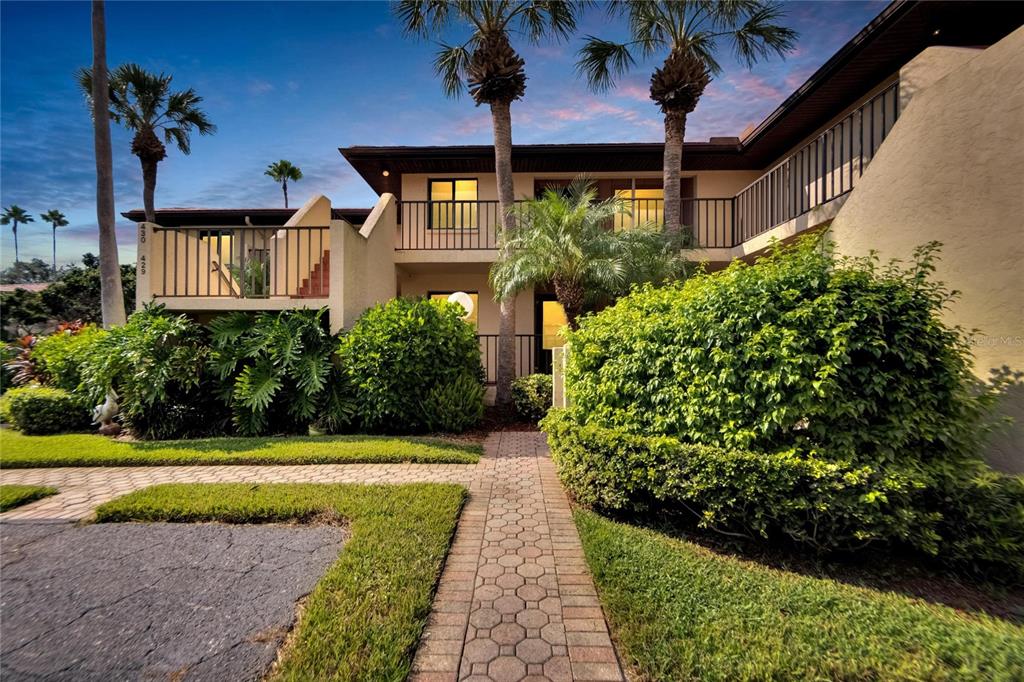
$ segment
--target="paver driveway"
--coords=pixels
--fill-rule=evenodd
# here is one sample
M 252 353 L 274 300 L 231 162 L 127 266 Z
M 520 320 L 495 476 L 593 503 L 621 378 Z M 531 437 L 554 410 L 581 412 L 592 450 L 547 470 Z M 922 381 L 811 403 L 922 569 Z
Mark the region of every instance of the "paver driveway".
M 470 492 L 413 667 L 413 682 L 537 680 L 585 680 L 600 682 L 624 679 L 567 504 L 542 433 L 498 432 L 486 439 L 484 456 L 478 465 L 441 465 L 421 464 L 103 468 L 0 471 L 0 482 L 51 484 L 63 493 L 3 514 L 0 518 L 85 518 L 99 504 L 131 490 L 162 482 L 349 482 L 404 483 L 418 481 L 456 482 L 468 485 Z
M 3 636 L 0 640 L 0 677 L 4 680 L 258 680 L 264 677 L 294 619 L 297 600 L 309 592 L 340 552 L 344 533 L 339 527 L 237 526 L 210 524 L 103 524 L 80 526 L 66 522 L 20 522 L 0 523 L 0 577 Z

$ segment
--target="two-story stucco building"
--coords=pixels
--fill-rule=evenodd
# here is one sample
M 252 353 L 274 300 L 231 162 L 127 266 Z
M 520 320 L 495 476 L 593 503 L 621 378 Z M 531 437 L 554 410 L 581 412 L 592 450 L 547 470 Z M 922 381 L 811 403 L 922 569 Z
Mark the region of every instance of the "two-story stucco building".
M 940 276 L 966 294 L 951 313 L 953 321 L 1005 342 L 978 348 L 978 374 L 1005 363 L 1024 368 L 1020 267 L 1024 226 L 1024 121 L 1024 9 L 1016 3 L 896 2 L 892 3 L 746 136 L 685 143 L 682 170 L 683 221 L 693 233 L 692 258 L 718 269 L 736 257 L 751 261 L 774 239 L 784 240 L 830 223 L 841 253 L 862 253 L 874 248 L 887 257 L 907 257 L 913 246 L 936 238 L 947 244 Z M 498 212 L 493 150 L 491 146 L 381 147 L 356 145 L 340 148 L 341 155 L 380 197 L 371 209 L 334 208 L 327 197 L 315 196 L 299 209 L 158 209 L 157 224 L 139 223 L 138 304 L 154 300 L 174 309 L 205 316 L 218 311 L 328 306 L 332 330 L 346 328 L 371 304 L 397 296 L 446 296 L 455 291 L 468 292 L 477 302 L 472 321 L 479 331 L 488 381 L 495 380 L 499 312 L 487 284 L 487 271 L 496 257 Z M 616 229 L 628 229 L 632 221 L 659 221 L 663 207 L 661 143 L 599 144 L 515 145 L 512 154 L 515 194 L 522 199 L 584 173 L 595 181 L 602 197 L 619 196 L 632 203 L 634 217 L 619 219 Z M 520 293 L 516 303 L 518 372 L 546 368 L 564 317 L 549 288 Z M 141 222 L 141 210 L 124 214 Z M 971 284 L 984 273 L 985 285 Z

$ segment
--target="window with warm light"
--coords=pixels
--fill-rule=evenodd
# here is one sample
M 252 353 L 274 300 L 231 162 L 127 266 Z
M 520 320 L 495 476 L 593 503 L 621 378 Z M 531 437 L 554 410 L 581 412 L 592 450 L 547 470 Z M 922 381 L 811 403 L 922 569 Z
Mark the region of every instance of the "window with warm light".
M 568 323 L 563 307 L 558 301 L 549 300 L 541 302 L 542 308 L 541 328 L 542 340 L 542 349 L 547 350 L 565 345 L 565 340 L 561 332 L 562 328 L 566 327 Z
M 428 180 L 428 192 L 431 203 L 430 229 L 473 229 L 477 228 L 478 194 L 478 181 L 474 179 L 453 179 L 435 180 Z
M 664 223 L 664 192 L 662 188 L 648 189 L 633 188 L 615 190 L 616 197 L 625 201 L 630 209 L 632 215 L 617 215 L 614 220 L 614 226 L 615 230 L 629 229 L 637 225 L 648 223 L 659 225 Z
M 473 311 L 466 320 L 476 328 L 478 328 L 479 297 L 477 292 L 470 292 L 466 292 L 473 303 Z M 441 292 L 433 291 L 428 293 L 428 299 L 446 301 L 453 291 Z

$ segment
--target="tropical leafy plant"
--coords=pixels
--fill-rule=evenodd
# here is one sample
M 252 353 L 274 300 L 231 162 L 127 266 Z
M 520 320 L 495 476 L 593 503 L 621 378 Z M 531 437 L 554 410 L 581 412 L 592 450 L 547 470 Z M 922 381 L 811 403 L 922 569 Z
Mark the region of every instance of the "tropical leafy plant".
M 465 372 L 449 383 L 435 386 L 429 390 L 424 406 L 425 423 L 428 430 L 453 433 L 460 433 L 478 424 L 484 413 L 484 388 L 477 373 Z
M 483 383 L 479 344 L 473 327 L 460 318 L 465 313 L 458 304 L 420 299 L 398 298 L 378 305 L 366 311 L 342 338 L 338 352 L 341 367 L 358 400 L 358 426 L 369 431 L 402 432 L 426 431 L 441 417 L 432 411 L 442 396 L 429 397 L 434 387 L 448 387 L 466 374 L 473 376 L 478 384 Z
M 296 182 L 302 179 L 303 175 L 301 169 L 294 165 L 289 161 L 283 159 L 277 162 L 269 164 L 263 175 L 269 176 L 281 185 L 284 197 L 285 208 L 288 208 L 288 180 Z
M 737 58 L 749 66 L 773 54 L 784 55 L 793 48 L 797 35 L 793 30 L 780 24 L 783 14 L 780 4 L 758 0 L 721 1 L 703 0 L 684 2 L 673 0 L 650 0 L 628 1 L 617 0 L 607 4 L 610 15 L 627 19 L 630 40 L 620 43 L 588 35 L 579 55 L 577 70 L 595 91 L 602 92 L 613 87 L 615 78 L 623 75 L 636 65 L 638 57 L 646 59 L 667 51 L 668 55 L 650 79 L 650 97 L 664 112 L 665 146 L 663 177 L 665 228 L 677 232 L 681 229 L 680 173 L 687 115 L 695 109 L 711 78 L 722 71 L 716 57 L 723 42 L 730 43 Z
M 680 255 L 681 242 L 679 237 L 664 233 L 656 225 L 642 225 L 619 231 L 610 229 L 615 216 L 630 215 L 629 204 L 616 197 L 598 202 L 596 185 L 584 178 L 577 178 L 563 192 L 549 187 L 540 198 L 523 202 L 516 208 L 517 228 L 500 232 L 499 256 L 490 271 L 490 283 L 496 298 L 511 297 L 529 287 L 551 283 L 564 310 L 570 328 L 575 329 L 579 317 L 588 306 L 605 302 L 628 291 L 631 285 L 643 282 L 661 282 L 685 274 L 685 262 Z
M 231 408 L 234 423 L 240 434 L 251 435 L 278 432 L 305 432 L 320 414 L 322 405 L 328 399 L 332 373 L 331 357 L 336 348 L 336 341 L 323 326 L 326 309 L 314 310 L 303 309 L 253 315 L 239 312 L 218 317 L 209 325 L 213 347 L 209 366 L 221 381 L 221 396 Z
M 101 404 L 111 390 L 117 395 L 122 421 L 140 439 L 160 439 L 204 436 L 220 431 L 225 423 L 224 411 L 215 394 L 215 383 L 206 368 L 210 352 L 204 329 L 184 315 L 171 315 L 161 306 L 152 304 L 130 317 L 125 325 L 114 327 L 88 345 L 86 356 L 79 369 L 82 378 L 80 392 L 89 405 Z
M 172 75 L 150 73 L 138 64 L 126 63 L 116 68 L 109 76 L 110 118 L 123 125 L 133 134 L 131 152 L 139 158 L 142 167 L 144 208 L 147 222 L 156 222 L 154 198 L 158 163 L 167 157 L 165 143 L 174 143 L 183 154 L 190 155 L 192 131 L 207 135 L 216 133 L 216 127 L 199 106 L 204 99 L 191 88 L 179 91 L 171 91 Z M 93 70 L 82 68 L 78 74 L 79 83 L 91 103 L 93 95 Z
M 502 229 L 507 230 L 514 226 L 510 215 L 514 205 L 512 164 L 511 103 L 524 97 L 526 86 L 525 62 L 512 45 L 511 36 L 518 33 L 534 45 L 548 39 L 556 41 L 567 40 L 575 31 L 577 18 L 583 3 L 560 0 L 529 0 L 496 2 L 411 0 L 401 0 L 396 6 L 396 13 L 406 33 L 431 40 L 453 25 L 468 26 L 469 36 L 462 44 L 441 43 L 434 59 L 434 70 L 441 79 L 444 92 L 449 97 L 458 97 L 467 89 L 476 106 L 488 104 L 492 115 L 498 201 Z M 499 301 L 499 328 L 496 403 L 503 406 L 511 403 L 511 383 L 515 376 L 515 301 L 506 297 Z
M 18 245 L 18 225 L 34 222 L 34 218 L 26 211 L 17 205 L 12 204 L 8 207 L 4 208 L 2 214 L 0 214 L 0 225 L 11 225 L 14 238 L 15 254 L 15 263 L 20 261 Z
M 85 325 L 79 322 L 61 324 L 53 334 L 38 338 L 29 352 L 43 383 L 73 393 L 77 392 L 82 379 L 81 369 L 93 346 L 107 333 L 93 325 Z

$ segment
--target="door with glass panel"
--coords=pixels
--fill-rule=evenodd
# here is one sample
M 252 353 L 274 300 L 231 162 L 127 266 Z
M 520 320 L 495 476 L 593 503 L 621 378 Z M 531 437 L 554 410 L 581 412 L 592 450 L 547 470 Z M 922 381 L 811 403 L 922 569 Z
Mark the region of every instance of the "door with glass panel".
M 428 228 L 434 230 L 455 230 L 478 229 L 478 181 L 474 179 L 432 179 L 427 182 L 431 208 L 428 221 Z
M 536 293 L 535 298 L 535 364 L 534 371 L 541 373 L 552 373 L 552 348 L 564 346 L 565 340 L 562 330 L 567 326 L 567 319 L 563 308 L 554 295 L 550 294 Z

